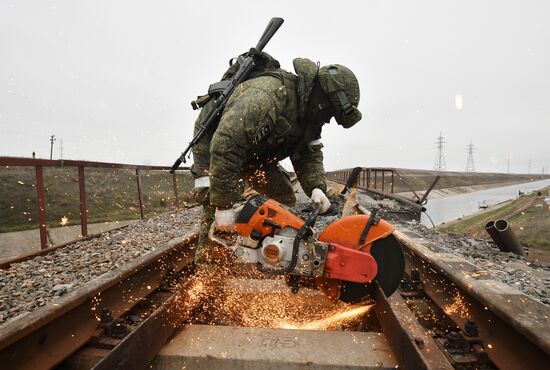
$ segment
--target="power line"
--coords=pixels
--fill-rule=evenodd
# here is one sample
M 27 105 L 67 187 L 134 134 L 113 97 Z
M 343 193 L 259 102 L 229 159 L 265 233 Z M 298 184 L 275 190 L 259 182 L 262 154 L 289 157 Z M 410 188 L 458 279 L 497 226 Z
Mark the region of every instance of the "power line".
M 475 150 L 475 148 L 471 141 L 470 140 L 470 144 L 467 147 L 468 152 L 468 156 L 466 168 L 466 172 L 475 172 L 475 168 L 473 155 Z
M 446 170 L 446 162 L 443 150 L 445 142 L 441 132 L 440 133 L 440 134 L 436 141 L 437 152 L 434 165 L 434 169 L 438 171 Z

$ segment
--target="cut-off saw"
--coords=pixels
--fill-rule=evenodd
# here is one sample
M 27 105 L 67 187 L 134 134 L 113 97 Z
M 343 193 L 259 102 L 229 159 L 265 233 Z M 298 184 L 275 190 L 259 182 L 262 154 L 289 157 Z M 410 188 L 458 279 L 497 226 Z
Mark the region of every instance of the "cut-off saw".
M 301 276 L 313 278 L 318 288 L 331 299 L 352 303 L 371 299 L 376 282 L 388 297 L 399 287 L 404 270 L 404 256 L 401 246 L 393 233 L 396 228 L 384 220 L 376 219 L 376 212 L 346 216 L 332 222 L 315 237 L 313 227 L 321 206 L 316 204 L 307 220 L 300 218 L 294 211 L 279 203 L 262 195 L 255 195 L 244 204 L 236 219 L 236 239 L 231 243 L 215 234 L 215 224 L 210 231 L 210 238 L 232 250 L 238 262 L 256 264 L 259 270 L 267 273 L 287 275 L 291 278 Z

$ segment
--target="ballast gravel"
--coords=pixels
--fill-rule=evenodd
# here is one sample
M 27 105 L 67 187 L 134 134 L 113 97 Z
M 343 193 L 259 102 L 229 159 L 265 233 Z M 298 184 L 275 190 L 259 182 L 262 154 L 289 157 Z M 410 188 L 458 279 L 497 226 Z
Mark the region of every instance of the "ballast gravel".
M 478 268 L 472 273 L 487 279 L 494 279 L 505 283 L 531 297 L 543 303 L 550 305 L 550 264 L 530 262 L 523 257 L 511 252 L 502 252 L 491 242 L 481 239 L 473 239 L 465 235 L 453 233 L 443 233 L 414 222 L 405 222 L 402 226 L 417 233 L 427 240 L 448 252 L 463 258 Z
M 160 247 L 170 240 L 188 235 L 198 228 L 200 220 L 200 207 L 194 207 L 149 218 L 123 228 L 102 233 L 99 237 L 83 241 L 79 241 L 45 255 L 36 257 L 27 261 L 12 264 L 9 269 L 0 270 L 0 325 L 10 319 L 23 313 L 32 311 L 83 285 L 102 274 L 115 270 L 130 261 Z

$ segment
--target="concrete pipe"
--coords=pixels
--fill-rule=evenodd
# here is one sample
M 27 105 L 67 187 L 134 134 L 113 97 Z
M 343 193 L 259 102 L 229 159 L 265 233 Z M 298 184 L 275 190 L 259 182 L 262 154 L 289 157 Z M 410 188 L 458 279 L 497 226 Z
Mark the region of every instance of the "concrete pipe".
M 509 251 L 501 238 L 501 237 L 498 231 L 496 230 L 495 225 L 495 221 L 491 220 L 486 223 L 485 228 L 485 229 L 490 236 L 494 243 L 499 249 L 501 251 L 505 252 Z
M 495 221 L 494 226 L 505 246 L 508 250 L 522 256 L 526 256 L 522 246 L 517 238 L 515 234 L 511 229 L 508 221 L 503 219 Z

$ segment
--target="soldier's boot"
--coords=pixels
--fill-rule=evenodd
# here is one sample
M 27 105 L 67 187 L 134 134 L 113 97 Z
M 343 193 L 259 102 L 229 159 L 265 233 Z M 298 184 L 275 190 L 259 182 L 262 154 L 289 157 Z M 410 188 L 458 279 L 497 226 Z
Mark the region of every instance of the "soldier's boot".
M 195 262 L 197 265 L 207 263 L 209 262 L 209 250 L 215 247 L 217 245 L 209 239 L 208 234 L 211 226 L 214 220 L 214 216 L 215 208 L 206 201 L 202 203 L 202 219 L 201 223 L 199 227 L 199 234 L 198 238 L 197 247 L 195 251 Z

